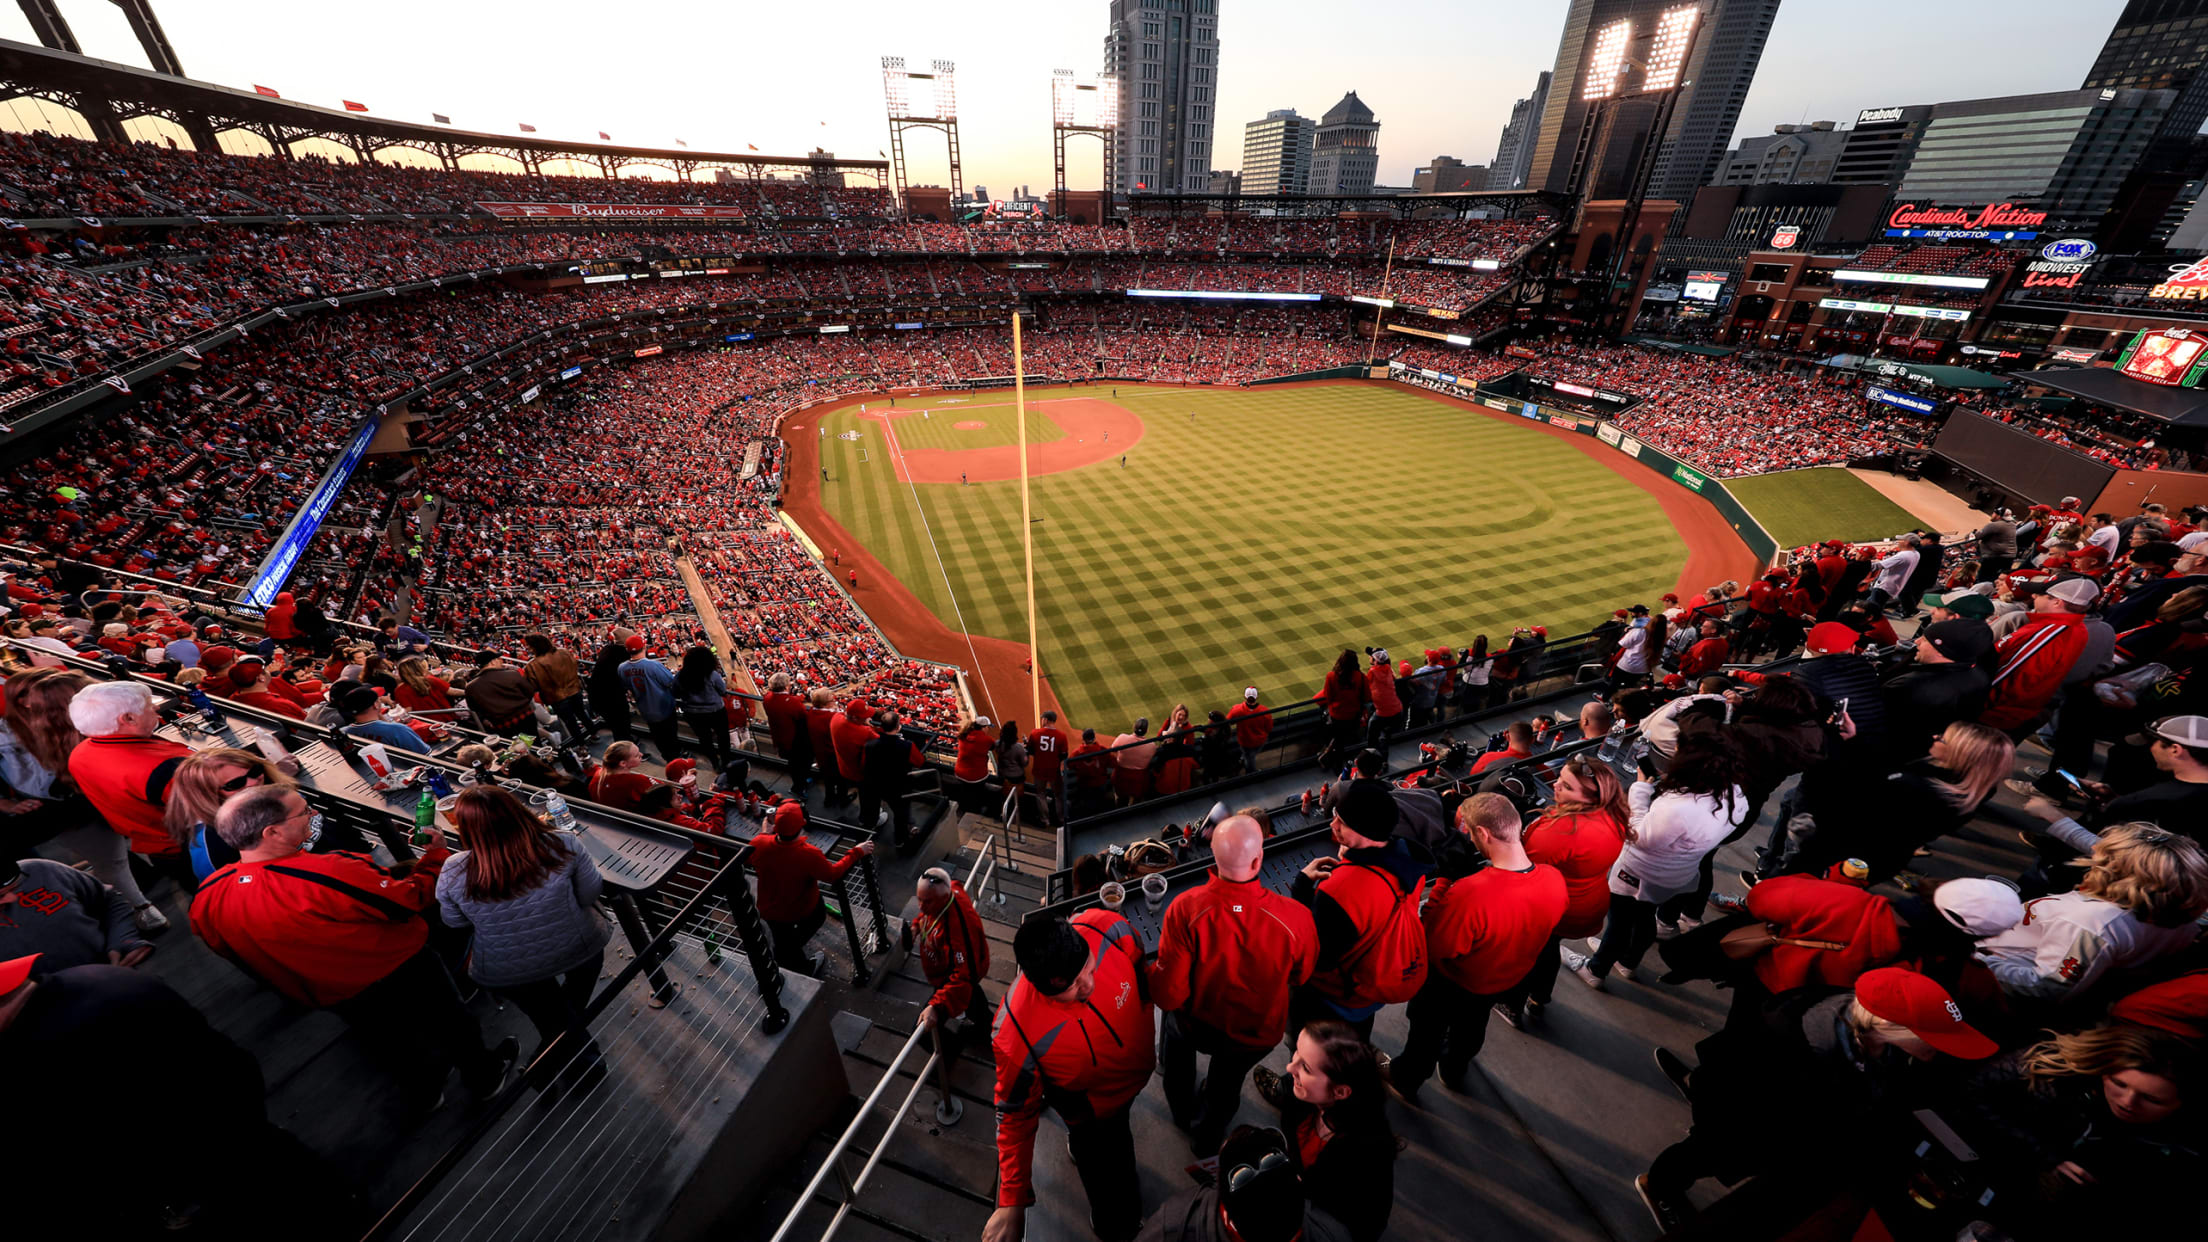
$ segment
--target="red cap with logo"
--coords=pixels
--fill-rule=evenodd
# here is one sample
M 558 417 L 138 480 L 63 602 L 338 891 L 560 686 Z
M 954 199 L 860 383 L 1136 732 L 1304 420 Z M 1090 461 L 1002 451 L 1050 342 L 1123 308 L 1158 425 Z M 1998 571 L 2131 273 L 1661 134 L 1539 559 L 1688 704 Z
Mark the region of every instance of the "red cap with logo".
M 1822 622 L 1811 628 L 1807 636 L 1805 646 L 1810 652 L 1825 654 L 1852 651 L 1861 640 L 1861 634 L 1840 621 Z
M 1945 989 L 1926 976 L 1905 968 L 1889 967 L 1865 972 L 1856 982 L 1855 999 L 1876 1017 L 1901 1025 L 1938 1051 L 1964 1059 L 1984 1059 L 1999 1051 L 1998 1044 L 1965 1022 L 1960 1008 Z

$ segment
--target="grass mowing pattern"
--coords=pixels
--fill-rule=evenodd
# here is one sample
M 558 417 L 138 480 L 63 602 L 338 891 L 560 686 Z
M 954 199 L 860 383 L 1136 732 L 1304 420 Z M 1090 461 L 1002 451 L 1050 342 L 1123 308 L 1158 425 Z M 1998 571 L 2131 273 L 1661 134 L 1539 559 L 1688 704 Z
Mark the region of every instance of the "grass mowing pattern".
M 1118 459 L 1032 480 L 1037 594 L 1044 671 L 1073 721 L 1106 732 L 1184 701 L 1197 713 L 1233 702 L 1252 683 L 1275 705 L 1314 693 L 1333 654 L 1374 644 L 1417 663 L 1424 646 L 1506 637 L 1516 624 L 1547 624 L 1555 636 L 1583 631 L 1620 604 L 1654 601 L 1675 583 L 1687 550 L 1654 498 L 1571 443 L 1399 389 L 1345 384 L 1281 389 L 1171 389 L 1119 385 L 1118 400 L 1146 423 L 1124 469 Z M 956 633 L 958 623 L 907 484 L 897 481 L 879 425 L 852 408 L 825 416 L 823 505 Z M 916 488 L 972 632 L 1024 642 L 1026 627 L 1017 481 Z M 901 443 L 975 447 L 1010 439 L 1009 394 L 920 400 L 932 415 L 897 420 Z M 1047 415 L 1052 396 L 1110 397 L 1104 388 L 1030 390 L 1030 419 Z M 953 432 L 954 421 L 988 420 L 987 431 Z
M 1928 524 L 1844 469 L 1827 467 L 1781 472 L 1725 481 L 1729 490 L 1760 521 L 1783 549 L 1826 539 L 1861 541 L 1884 539 Z

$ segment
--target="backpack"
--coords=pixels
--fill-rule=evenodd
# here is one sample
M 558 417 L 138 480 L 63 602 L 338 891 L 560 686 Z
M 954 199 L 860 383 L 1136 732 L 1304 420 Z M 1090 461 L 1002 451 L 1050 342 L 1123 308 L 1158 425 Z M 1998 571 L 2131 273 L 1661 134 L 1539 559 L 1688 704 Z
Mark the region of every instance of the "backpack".
M 1338 998 L 1364 1005 L 1404 1003 L 1414 997 L 1425 981 L 1428 966 L 1426 934 L 1418 913 L 1426 880 L 1423 876 L 1408 894 L 1401 892 L 1393 876 L 1383 869 L 1363 864 L 1349 864 L 1372 872 L 1396 894 L 1392 909 L 1342 958 L 1331 986 L 1340 990 Z

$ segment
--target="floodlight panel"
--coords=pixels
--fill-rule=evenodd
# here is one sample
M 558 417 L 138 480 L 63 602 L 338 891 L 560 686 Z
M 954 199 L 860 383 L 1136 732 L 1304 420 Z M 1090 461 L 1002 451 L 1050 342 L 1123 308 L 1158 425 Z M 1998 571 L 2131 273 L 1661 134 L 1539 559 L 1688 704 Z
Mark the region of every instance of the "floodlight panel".
M 1591 102 L 1609 98 L 1615 91 L 1625 63 L 1625 54 L 1632 32 L 1631 19 L 1620 19 L 1604 27 L 1599 31 L 1583 77 L 1583 101 Z
M 1700 15 L 1700 5 L 1686 4 L 1664 11 L 1659 17 L 1645 72 L 1644 89 L 1650 91 L 1668 90 L 1678 85 L 1685 61 L 1687 48 Z

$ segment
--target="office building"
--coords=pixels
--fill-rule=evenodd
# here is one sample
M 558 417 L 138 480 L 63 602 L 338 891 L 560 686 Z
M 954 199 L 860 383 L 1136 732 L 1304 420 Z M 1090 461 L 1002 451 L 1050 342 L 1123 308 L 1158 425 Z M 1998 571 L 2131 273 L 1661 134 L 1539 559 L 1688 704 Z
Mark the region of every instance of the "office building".
M 1241 194 L 1242 177 L 1240 173 L 1226 170 L 1214 170 L 1208 178 L 1206 193 L 1226 197 Z
M 1415 169 L 1412 190 L 1417 193 L 1446 192 L 1469 192 L 1487 189 L 1493 171 L 1487 166 L 1465 164 L 1451 156 L 1439 155 L 1427 165 Z
M 1366 194 L 1373 191 L 1377 172 L 1377 136 L 1380 126 L 1373 113 L 1352 90 L 1322 117 L 1316 129 L 1308 192 L 1314 195 Z
M 1696 189 L 1717 179 L 1780 0 L 1699 0 L 1701 12 L 1688 58 L 1678 74 L 1680 95 L 1658 144 L 1648 193 L 1652 196 L 1690 202 Z M 1644 48 L 1665 12 L 1681 7 L 1683 0 L 1571 0 L 1528 166 L 1527 187 L 1567 191 L 1589 108 L 1587 73 L 1603 30 L 1629 21 L 1633 39 Z M 1605 123 L 1609 143 L 1643 148 L 1650 137 L 1614 120 Z M 1593 154 L 1589 162 L 1613 171 L 1623 161 L 1617 152 Z M 1652 124 L 1656 109 L 1644 111 L 1639 124 Z
M 2208 0 L 2129 0 L 2081 86 L 2090 89 L 2173 90 L 2177 95 L 2157 127 L 2156 158 L 2182 158 L 2183 148 L 2208 120 L 2208 75 L 2200 72 L 2208 63 Z
M 1119 193 L 1203 193 L 1209 185 L 1219 58 L 1216 0 L 1110 0 L 1110 26 L 1104 48 L 1104 76 L 1117 82 L 1120 96 L 1114 184 Z
M 1847 131 L 1838 130 L 1832 121 L 1821 121 L 1806 125 L 1778 125 L 1771 135 L 1746 138 L 1729 154 L 1715 185 L 1781 184 L 1821 184 L 1829 182 L 1848 139 Z
M 1541 71 L 1532 95 L 1514 102 L 1509 120 L 1503 128 L 1496 156 L 1490 168 L 1489 180 L 1490 188 L 1505 190 L 1525 188 L 1533 151 L 1533 142 L 1546 102 L 1551 79 L 1551 71 Z
M 1930 105 L 1865 109 L 1859 112 L 1830 178 L 1833 184 L 1897 185 L 1912 158 L 1933 109 Z
M 1241 168 L 1243 192 L 1251 194 L 1306 193 L 1317 121 L 1300 116 L 1293 108 L 1269 111 L 1263 119 L 1246 123 Z
M 2008 203 L 2047 214 L 2049 229 L 2097 228 L 2116 200 L 2118 190 L 2145 152 L 2179 93 L 2171 90 L 2150 91 L 2108 88 L 1936 103 L 1894 195 L 1898 203 L 1963 206 Z

